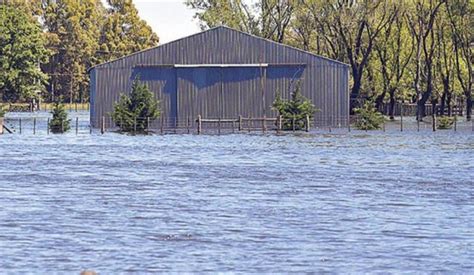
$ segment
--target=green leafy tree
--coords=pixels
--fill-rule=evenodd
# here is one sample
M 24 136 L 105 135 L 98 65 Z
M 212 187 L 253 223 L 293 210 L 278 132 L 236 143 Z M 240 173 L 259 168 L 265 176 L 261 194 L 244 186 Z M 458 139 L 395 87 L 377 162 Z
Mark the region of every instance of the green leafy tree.
M 124 94 L 122 94 L 119 101 L 114 105 L 114 109 L 112 116 L 115 123 L 120 129 L 123 132 L 145 132 L 148 128 L 148 123 L 158 118 L 160 114 L 159 105 L 159 101 L 155 99 L 155 97 L 146 84 L 140 82 L 138 78 L 133 81 L 132 90 L 129 96 Z
M 51 121 L 49 123 L 49 127 L 51 132 L 54 133 L 62 133 L 67 132 L 70 128 L 70 119 L 68 119 L 68 115 L 63 104 L 59 100 L 55 102 L 53 109 L 51 112 L 52 116 L 53 116 Z
M 100 49 L 98 53 L 98 57 L 100 61 L 107 61 L 118 58 L 122 56 L 158 45 L 159 39 L 148 24 L 139 17 L 137 9 L 131 0 L 108 0 L 107 2 L 110 8 L 106 12 L 106 18 L 103 25 L 100 38 Z
M 363 106 L 354 110 L 357 116 L 357 120 L 355 124 L 355 127 L 360 130 L 375 130 L 380 129 L 384 122 L 384 118 L 382 114 L 376 110 L 373 102 L 367 101 Z
M 291 95 L 291 99 L 289 100 L 282 99 L 281 95 L 278 92 L 272 106 L 274 110 L 278 111 L 279 115 L 282 116 L 283 120 L 282 126 L 283 130 L 293 130 L 293 120 L 294 122 L 294 129 L 299 130 L 304 129 L 306 122 L 307 117 L 313 118 L 315 112 L 318 111 L 309 99 L 308 99 L 301 94 L 300 83 L 297 83 L 295 88 Z
M 48 77 L 40 69 L 40 64 L 46 62 L 49 55 L 48 51 L 45 47 L 45 41 L 38 23 L 28 14 L 24 11 L 13 6 L 5 5 L 0 5 L 0 91 L 3 101 L 15 102 L 28 100 L 38 96 L 36 92 L 43 90 Z
M 104 9 L 100 0 L 44 0 L 42 19 L 44 31 L 48 34 L 49 47 L 54 50 L 54 54 L 43 68 L 44 71 L 51 75 L 51 80 L 48 89 L 53 101 L 60 97 L 69 102 L 84 100 L 87 98 L 88 84 L 89 80 L 87 75 L 86 70 L 97 62 L 95 57 L 99 47 L 100 30 L 104 16 Z

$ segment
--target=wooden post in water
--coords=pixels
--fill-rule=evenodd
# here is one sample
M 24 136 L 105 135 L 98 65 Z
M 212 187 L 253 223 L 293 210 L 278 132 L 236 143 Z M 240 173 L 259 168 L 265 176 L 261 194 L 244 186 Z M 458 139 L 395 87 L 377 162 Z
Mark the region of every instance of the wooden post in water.
M 310 119 L 309 115 L 306 115 L 306 132 L 309 132 L 310 128 Z
M 47 135 L 49 135 L 50 131 L 50 126 L 49 128 L 50 122 L 50 118 L 48 118 L 47 121 Z
M 248 129 L 249 134 L 251 131 L 251 127 L 253 127 L 253 123 L 251 115 L 248 119 L 248 126 L 247 124 L 248 128 Z
M 104 134 L 105 132 L 105 116 L 102 116 L 101 125 L 101 134 Z
M 221 119 L 219 116 L 218 121 L 218 135 L 222 134 L 221 133 Z
M 266 115 L 264 115 L 262 121 L 262 130 L 264 134 L 266 131 Z
M 78 135 L 78 124 L 79 124 L 78 120 L 79 120 L 77 116 L 76 118 L 76 135 Z M 77 108 L 77 104 L 76 102 L 76 106 Z
M 457 113 L 455 113 L 454 118 L 454 130 L 456 133 L 457 129 Z
M 190 134 L 190 126 L 191 122 L 189 117 L 188 116 L 187 123 L 187 133 Z
M 22 131 L 22 120 L 23 119 L 19 118 L 19 132 L 21 135 Z
M 387 131 L 386 130 L 385 119 L 384 117 L 383 126 L 383 132 Z
M 197 129 L 198 135 L 200 135 L 202 130 L 202 124 L 201 115 L 198 115 L 198 126 L 197 124 L 198 128 Z
M 277 127 L 277 131 L 279 134 L 282 130 L 282 117 L 280 114 L 278 117 Z
M 432 129 L 434 133 L 436 130 L 436 114 L 434 111 L 432 114 Z
M 36 132 L 36 117 L 34 117 L 33 120 L 33 133 L 35 136 Z
M 400 128 L 402 133 L 403 131 L 403 101 L 402 104 L 400 106 L 400 117 L 401 125 Z
M 239 115 L 238 128 L 239 133 L 241 130 L 242 132 L 242 117 L 243 116 Z
M 419 133 L 420 129 L 420 120 L 417 116 L 417 130 Z

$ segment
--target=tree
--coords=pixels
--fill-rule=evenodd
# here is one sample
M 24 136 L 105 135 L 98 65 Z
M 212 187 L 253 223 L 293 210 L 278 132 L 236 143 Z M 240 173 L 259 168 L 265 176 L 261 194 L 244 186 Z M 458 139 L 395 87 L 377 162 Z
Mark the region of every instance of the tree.
M 282 124 L 284 130 L 291 130 L 294 126 L 295 130 L 302 130 L 305 126 L 307 117 L 313 118 L 315 112 L 318 111 L 309 99 L 305 98 L 301 93 L 300 84 L 299 81 L 296 85 L 294 90 L 291 94 L 291 99 L 289 100 L 282 99 L 280 94 L 278 92 L 272 106 L 274 110 L 278 111 L 279 115 L 284 119 L 283 126 Z
M 45 47 L 45 42 L 39 24 L 29 15 L 22 10 L 8 5 L 0 5 L 0 75 L 0 91 L 3 101 L 15 102 L 16 101 L 23 101 L 38 97 L 37 92 L 42 90 L 47 80 L 47 76 L 40 69 L 40 64 L 46 62 L 50 52 Z
M 376 97 L 375 102 L 376 109 L 379 109 L 387 95 L 389 96 L 389 113 L 390 119 L 394 119 L 394 115 L 396 99 L 396 93 L 402 90 L 404 80 L 407 78 L 406 70 L 411 63 L 414 50 L 412 37 L 410 35 L 407 27 L 405 15 L 407 11 L 407 6 L 401 3 L 398 7 L 395 7 L 398 11 L 392 24 L 387 24 L 383 29 L 375 45 L 375 51 L 378 62 L 376 66 L 380 68 L 382 87 L 382 92 Z
M 51 100 L 55 101 L 60 96 L 71 103 L 75 101 L 83 100 L 87 99 L 88 83 L 89 79 L 86 70 L 97 62 L 95 56 L 99 47 L 100 28 L 103 18 L 103 7 L 100 0 L 43 0 L 43 14 L 42 19 L 45 32 L 49 34 L 49 47 L 55 50 L 47 65 L 43 66 L 43 70 L 52 76 L 48 88 L 51 96 Z
M 104 22 L 100 36 L 100 49 L 98 53 L 98 57 L 101 62 L 108 61 L 135 52 L 158 45 L 159 39 L 148 24 L 138 16 L 138 11 L 131 0 L 108 0 L 107 2 L 110 6 L 106 13 L 106 18 Z
M 472 91 L 474 79 L 474 72 L 473 68 L 474 58 L 473 50 L 474 40 L 474 2 L 467 0 L 450 0 L 447 4 L 447 10 L 450 23 L 452 29 L 455 59 L 456 75 L 462 88 L 466 101 L 467 110 L 466 115 L 467 120 L 471 120 L 472 116 L 473 98 Z
M 153 94 L 149 89 L 147 85 L 140 82 L 138 78 L 133 81 L 132 90 L 129 96 L 122 94 L 119 101 L 114 106 L 114 110 L 112 114 L 112 117 L 115 123 L 120 129 L 123 132 L 145 132 L 148 128 L 149 121 L 152 121 L 159 117 L 160 113 L 159 106 L 159 102 L 155 99 Z
M 379 129 L 384 122 L 384 118 L 382 114 L 378 112 L 374 105 L 374 103 L 367 100 L 361 108 L 357 108 L 354 110 L 357 115 L 357 120 L 355 124 L 356 128 L 360 130 L 375 130 Z
M 430 0 L 426 4 L 424 0 L 416 0 L 414 9 L 412 13 L 408 13 L 407 17 L 412 35 L 415 39 L 416 53 L 415 57 L 416 63 L 416 69 L 413 84 L 416 93 L 417 111 L 417 120 L 422 120 L 426 114 L 425 109 L 425 105 L 429 98 L 432 96 L 434 84 L 434 76 L 433 71 L 436 45 L 434 27 L 435 21 L 441 6 L 447 0 Z
M 67 113 L 63 104 L 59 100 L 55 102 L 53 109 L 51 112 L 52 116 L 52 120 L 49 123 L 48 127 L 49 127 L 51 132 L 54 133 L 62 133 L 67 132 L 70 128 L 70 119 L 68 119 L 68 117 Z

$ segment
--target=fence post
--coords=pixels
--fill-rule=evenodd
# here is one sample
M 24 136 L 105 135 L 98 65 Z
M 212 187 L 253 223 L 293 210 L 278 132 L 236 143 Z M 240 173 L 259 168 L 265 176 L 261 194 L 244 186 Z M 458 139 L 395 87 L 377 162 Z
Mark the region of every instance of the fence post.
M 383 126 L 383 132 L 387 131 L 386 130 L 385 119 L 384 117 Z
M 101 134 L 104 134 L 105 132 L 105 116 L 102 116 L 101 127 Z
M 309 115 L 306 115 L 306 132 L 309 132 L 310 128 L 310 119 Z
M 400 127 L 402 133 L 403 131 L 403 102 L 400 106 L 400 117 L 401 125 Z
M 457 129 L 457 115 L 455 112 L 454 119 L 454 130 L 456 133 Z
M 348 132 L 351 132 L 351 119 L 349 114 L 348 121 Z
M 21 135 L 22 131 L 22 120 L 23 119 L 19 118 L 19 132 Z
M 278 133 L 281 132 L 282 128 L 282 117 L 280 114 L 278 117 L 278 122 L 277 131 Z
M 417 132 L 421 131 L 420 130 L 420 120 L 421 119 L 417 118 Z
M 219 116 L 218 121 L 218 135 L 222 134 L 221 133 L 221 119 Z
M 202 120 L 201 115 L 198 115 L 198 135 L 200 135 L 202 131 Z
M 239 133 L 241 130 L 242 132 L 242 117 L 243 116 L 239 115 L 238 128 Z
M 33 133 L 35 136 L 36 132 L 36 117 L 34 117 L 33 120 Z
M 266 131 L 266 115 L 264 115 L 262 121 L 262 130 L 264 134 Z
M 432 129 L 434 133 L 436 130 L 436 114 L 437 113 L 433 112 L 432 117 Z
M 47 121 L 47 135 L 49 135 L 50 131 L 50 125 L 49 127 L 50 123 L 50 118 L 48 118 Z
M 251 115 L 248 119 L 248 126 L 247 124 L 248 128 L 248 132 L 250 133 L 251 131 L 251 127 L 253 127 L 253 121 Z
M 79 120 L 77 116 L 76 118 L 76 135 L 78 135 L 78 120 Z M 77 102 L 76 105 L 77 107 Z
M 191 122 L 189 117 L 188 116 L 187 123 L 187 133 L 190 134 L 190 126 Z

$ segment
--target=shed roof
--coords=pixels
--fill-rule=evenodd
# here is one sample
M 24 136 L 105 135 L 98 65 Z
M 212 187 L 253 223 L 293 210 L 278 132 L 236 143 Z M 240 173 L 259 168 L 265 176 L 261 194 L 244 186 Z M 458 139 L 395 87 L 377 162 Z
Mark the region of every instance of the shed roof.
M 332 59 L 303 50 L 295 47 L 280 43 L 274 41 L 269 39 L 264 38 L 254 35 L 238 30 L 225 26 L 220 26 L 212 28 L 207 30 L 197 33 L 166 43 L 153 47 L 132 53 L 116 59 L 96 65 L 88 69 L 88 72 L 93 69 L 102 66 L 116 62 L 138 54 L 154 50 L 161 47 L 183 40 L 209 32 L 218 30 L 227 31 L 237 32 L 251 37 L 258 40 L 264 41 L 268 43 L 276 44 L 280 46 L 292 49 L 312 56 L 318 58 L 340 65 L 349 66 L 348 64 Z

